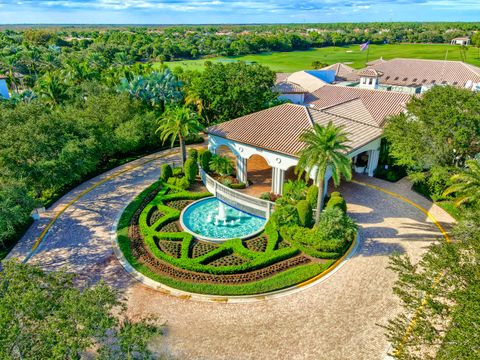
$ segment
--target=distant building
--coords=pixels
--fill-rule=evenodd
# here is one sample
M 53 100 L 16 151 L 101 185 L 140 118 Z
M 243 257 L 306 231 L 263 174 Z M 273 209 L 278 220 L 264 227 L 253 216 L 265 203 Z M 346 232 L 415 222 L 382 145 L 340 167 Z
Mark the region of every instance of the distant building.
M 480 68 L 460 61 L 427 60 L 398 58 L 396 59 L 370 62 L 367 68 L 359 71 L 359 73 L 368 69 L 375 69 L 378 73 L 378 89 L 415 93 L 420 93 L 425 91 L 436 85 L 448 85 L 475 90 L 480 89 Z
M 6 77 L 2 75 L 0 75 L 0 97 L 4 98 L 5 99 L 9 99 L 10 97 L 9 92 L 6 81 Z
M 451 40 L 451 42 L 452 45 L 461 45 L 466 46 L 470 44 L 470 38 L 468 37 L 458 37 Z

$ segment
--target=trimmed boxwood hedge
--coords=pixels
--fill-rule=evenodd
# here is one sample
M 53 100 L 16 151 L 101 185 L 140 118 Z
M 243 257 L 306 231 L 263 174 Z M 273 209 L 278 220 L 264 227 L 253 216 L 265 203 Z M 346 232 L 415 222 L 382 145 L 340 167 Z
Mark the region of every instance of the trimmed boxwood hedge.
M 139 262 L 132 254 L 128 232 L 129 222 L 133 215 L 152 191 L 160 189 L 154 199 L 143 209 L 139 219 L 139 226 L 145 240 L 146 245 L 153 255 L 176 266 L 193 271 L 214 274 L 230 274 L 253 271 L 289 258 L 299 253 L 301 249 L 297 246 L 285 247 L 275 250 L 278 243 L 282 241 L 277 230 L 269 222 L 264 230 L 268 240 L 265 252 L 255 252 L 246 248 L 240 239 L 234 239 L 227 241 L 208 253 L 193 259 L 190 253 L 194 239 L 190 234 L 183 232 L 161 233 L 154 231 L 179 218 L 181 212 L 164 204 L 168 201 L 184 199 L 195 200 L 208 196 L 208 193 L 192 193 L 171 186 L 161 182 L 157 182 L 141 193 L 125 210 L 121 217 L 118 227 L 118 240 L 120 248 L 129 263 L 138 271 L 147 276 L 168 286 L 186 291 L 216 295 L 247 295 L 268 292 L 291 286 L 307 280 L 322 272 L 333 264 L 334 258 L 323 263 L 314 263 L 298 266 L 261 280 L 237 285 L 228 285 L 188 282 L 161 275 L 153 271 L 146 265 Z M 250 261 L 243 264 L 232 266 L 214 266 L 204 265 L 219 258 L 225 253 L 232 253 Z M 178 240 L 182 242 L 181 257 L 176 258 L 165 253 L 158 248 L 157 242 L 163 240 Z M 147 224 L 148 217 L 156 208 L 164 215 L 151 226 Z

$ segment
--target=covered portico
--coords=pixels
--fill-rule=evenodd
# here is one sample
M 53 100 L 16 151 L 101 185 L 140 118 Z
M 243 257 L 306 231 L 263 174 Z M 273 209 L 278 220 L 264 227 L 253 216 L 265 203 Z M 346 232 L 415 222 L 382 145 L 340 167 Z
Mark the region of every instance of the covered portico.
M 269 184 L 269 191 L 275 194 L 282 194 L 284 181 L 295 178 L 294 170 L 298 163 L 298 152 L 305 146 L 300 140 L 300 135 L 305 131 L 312 128 L 314 124 L 325 126 L 331 123 L 342 128 L 349 138 L 347 144 L 350 149 L 347 155 L 352 159 L 353 171 L 360 173 L 365 173 L 372 177 L 378 164 L 382 129 L 378 126 L 341 116 L 304 106 L 291 104 L 284 104 L 207 128 L 209 148 L 213 153 L 223 152 L 219 149 L 229 149 L 230 156 L 236 163 L 236 177 L 240 181 L 248 185 L 248 180 L 256 180 L 252 187 L 259 182 L 263 184 L 262 190 L 257 193 L 246 190 L 251 195 L 258 195 L 266 190 L 265 185 Z M 325 179 L 325 191 L 332 172 L 328 168 Z M 314 171 L 310 171 L 309 178 L 313 180 Z M 256 169 L 252 169 L 254 164 L 258 165 Z
M 235 157 L 236 169 L 236 177 L 240 181 L 248 185 L 249 179 L 253 181 L 252 188 L 248 193 L 252 195 L 258 195 L 266 191 L 269 191 L 275 194 L 282 194 L 283 188 L 283 184 L 289 179 L 294 178 L 293 171 L 298 162 L 298 158 L 293 156 L 261 148 L 211 134 L 209 134 L 209 141 L 208 145 L 209 149 L 212 153 L 217 153 L 219 149 L 227 147 Z M 362 147 L 355 149 L 348 154 L 354 165 L 354 162 L 360 154 L 367 156 L 368 160 L 363 172 L 372 177 L 378 164 L 380 143 L 380 137 Z M 331 172 L 328 168 L 325 180 L 325 193 L 327 192 L 328 182 L 331 177 Z M 261 158 L 270 169 L 262 165 Z M 309 177 L 313 180 L 313 170 Z M 270 184 L 269 190 L 264 184 Z M 254 189 L 258 183 L 258 189 Z M 251 162 L 253 166 L 249 166 Z

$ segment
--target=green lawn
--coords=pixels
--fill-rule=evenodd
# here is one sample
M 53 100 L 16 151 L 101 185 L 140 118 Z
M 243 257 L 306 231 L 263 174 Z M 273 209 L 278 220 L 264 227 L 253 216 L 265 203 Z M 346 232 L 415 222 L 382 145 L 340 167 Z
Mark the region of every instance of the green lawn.
M 276 72 L 292 72 L 307 69 L 311 69 L 312 62 L 316 60 L 330 64 L 341 62 L 346 63 L 355 68 L 361 68 L 365 66 L 366 58 L 367 53 L 359 51 L 359 45 L 351 45 L 344 47 L 331 47 L 319 48 L 306 51 L 267 53 L 226 58 L 225 57 L 213 58 L 207 59 L 211 61 L 233 61 L 238 60 L 250 62 L 256 62 L 268 66 Z M 435 45 L 425 44 L 391 44 L 387 45 L 370 45 L 369 60 L 373 60 L 382 57 L 385 59 L 390 59 L 399 57 L 406 58 L 433 59 L 444 59 L 448 50 L 448 60 L 461 60 L 460 47 L 446 44 Z M 203 65 L 206 60 L 183 60 L 185 61 L 166 62 L 172 69 L 176 66 L 181 66 L 190 69 L 202 69 Z M 478 49 L 469 46 L 467 53 L 467 62 L 480 67 L 480 59 L 478 56 Z

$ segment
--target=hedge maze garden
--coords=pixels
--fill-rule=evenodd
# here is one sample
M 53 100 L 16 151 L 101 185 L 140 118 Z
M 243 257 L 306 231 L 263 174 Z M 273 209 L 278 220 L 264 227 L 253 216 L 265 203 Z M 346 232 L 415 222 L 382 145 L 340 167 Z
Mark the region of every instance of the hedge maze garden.
M 277 229 L 272 221 L 268 222 L 263 232 L 257 236 L 248 240 L 232 239 L 220 244 L 195 239 L 191 234 L 182 231 L 179 219 L 182 209 L 194 201 L 212 195 L 205 191 L 190 192 L 159 180 L 143 192 L 126 208 L 120 220 L 118 228 L 118 242 L 125 257 L 136 270 L 153 279 L 168 286 L 191 292 L 216 295 L 242 295 L 264 293 L 292 286 L 312 278 L 329 268 L 348 248 L 353 241 L 348 241 L 340 253 L 337 248 L 328 252 L 305 251 L 309 244 L 299 244 L 296 239 L 283 237 L 290 232 Z M 317 257 L 318 252 L 324 257 Z

